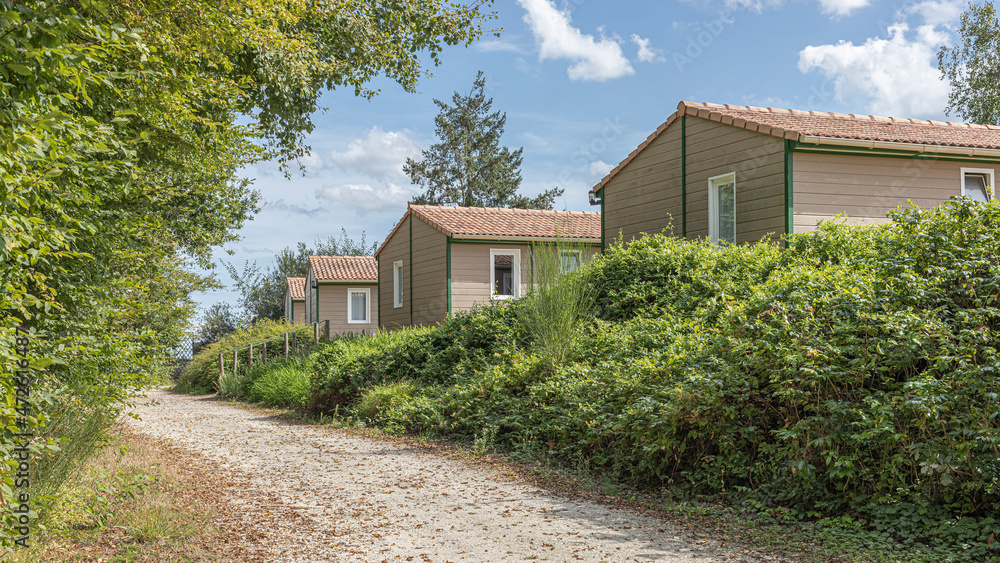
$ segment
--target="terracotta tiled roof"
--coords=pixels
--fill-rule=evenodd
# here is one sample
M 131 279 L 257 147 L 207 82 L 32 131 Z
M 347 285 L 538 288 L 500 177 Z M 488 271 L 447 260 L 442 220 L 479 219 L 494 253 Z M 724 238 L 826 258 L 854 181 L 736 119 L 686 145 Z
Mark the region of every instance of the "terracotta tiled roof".
M 309 256 L 309 267 L 314 272 L 313 276 L 318 281 L 366 281 L 377 282 L 378 276 L 376 259 L 372 256 Z
M 777 137 L 798 141 L 805 137 L 859 141 L 887 142 L 948 147 L 964 147 L 984 149 L 1000 149 L 1000 126 L 959 123 L 865 115 L 769 108 L 724 104 L 681 102 L 676 112 L 603 179 L 593 190 L 600 189 L 647 146 L 682 115 L 695 116 Z
M 287 285 L 286 290 L 290 293 L 292 300 L 305 300 L 305 290 L 306 278 L 300 277 L 286 277 Z
M 586 240 L 600 243 L 601 237 L 600 213 L 589 212 L 537 210 L 497 208 L 434 206 L 410 204 L 406 215 L 401 219 L 376 253 L 378 255 L 402 224 L 404 219 L 412 213 L 447 236 L 470 239 L 478 238 L 504 240 L 528 239 L 547 240 L 563 239 L 575 241 Z
M 581 239 L 592 239 L 599 241 L 601 237 L 600 226 L 600 214 L 593 212 L 560 211 L 494 208 L 434 206 L 411 205 L 409 210 L 429 224 L 449 236 L 458 237 L 489 237 L 504 238 L 515 237 Z

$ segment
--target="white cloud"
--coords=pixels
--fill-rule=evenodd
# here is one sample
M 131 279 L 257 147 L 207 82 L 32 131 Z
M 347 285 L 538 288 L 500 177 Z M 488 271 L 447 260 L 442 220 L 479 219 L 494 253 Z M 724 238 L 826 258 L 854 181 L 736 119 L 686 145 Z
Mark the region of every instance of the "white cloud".
M 524 20 L 531 28 L 539 47 L 539 60 L 556 59 L 567 59 L 576 62 L 567 69 L 570 80 L 580 80 L 603 81 L 634 74 L 635 70 L 623 53 L 619 41 L 602 35 L 600 40 L 596 40 L 592 35 L 584 35 L 579 29 L 572 27 L 569 12 L 558 10 L 551 0 L 518 0 L 519 4 L 527 11 Z
M 949 36 L 930 25 L 923 25 L 911 32 L 908 23 L 896 23 L 888 28 L 888 38 L 871 38 L 859 45 L 843 41 L 835 45 L 808 46 L 800 52 L 798 67 L 804 73 L 817 69 L 834 82 L 834 93 L 837 100 L 843 102 L 863 100 L 867 110 L 873 114 L 900 117 L 941 118 L 947 104 L 948 84 L 940 79 L 940 73 L 936 67 L 936 53 L 939 47 L 948 42 Z
M 870 4 L 870 0 L 818 0 L 823 14 L 830 14 L 837 17 L 848 16 L 853 12 Z
M 327 211 L 323 208 L 307 208 L 300 205 L 286 202 L 283 198 L 272 201 L 266 201 L 262 207 L 262 211 L 283 211 L 290 214 L 307 216 L 311 217 Z
M 419 158 L 423 145 L 410 137 L 410 131 L 384 131 L 376 125 L 369 131 L 367 136 L 350 142 L 345 152 L 332 151 L 331 156 L 332 163 L 344 169 L 357 171 L 374 179 L 383 180 L 405 177 L 402 167 L 407 158 Z
M 901 15 L 917 14 L 922 17 L 926 25 L 935 26 L 949 26 L 958 22 L 964 9 L 967 4 L 966 0 L 929 0 L 906 7 Z
M 317 199 L 326 200 L 337 204 L 349 206 L 356 209 L 360 215 L 373 212 L 380 212 L 398 210 L 401 215 L 407 204 L 416 194 L 409 189 L 392 183 L 380 188 L 365 184 L 347 184 L 320 188 L 316 193 Z
M 613 169 L 613 165 L 607 163 L 598 159 L 597 161 L 591 162 L 589 166 L 589 173 L 590 177 L 604 177 Z
M 490 53 L 499 52 L 504 52 L 520 54 L 524 54 L 525 52 L 524 48 L 518 44 L 508 40 L 487 40 L 474 43 L 474 48 L 481 51 Z
M 859 9 L 870 5 L 870 0 L 818 0 L 820 11 L 825 14 L 829 14 L 834 17 L 840 17 L 847 16 Z M 784 3 L 783 0 L 726 0 L 725 4 L 727 8 L 732 9 L 744 8 L 759 13 L 766 9 L 779 7 Z
M 653 48 L 651 45 L 651 40 L 648 38 L 643 38 L 636 34 L 632 34 L 631 39 L 638 47 L 638 53 L 637 57 L 640 62 L 660 62 L 665 61 L 662 50 Z

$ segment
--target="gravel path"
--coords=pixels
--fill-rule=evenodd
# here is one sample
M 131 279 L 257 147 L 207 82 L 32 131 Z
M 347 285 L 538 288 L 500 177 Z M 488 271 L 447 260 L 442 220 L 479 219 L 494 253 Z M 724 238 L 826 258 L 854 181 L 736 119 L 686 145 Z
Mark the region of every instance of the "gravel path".
M 513 482 L 493 470 L 456 459 L 384 441 L 356 436 L 329 427 L 289 424 L 259 410 L 236 407 L 214 399 L 150 391 L 151 403 L 135 409 L 141 420 L 127 423 L 134 429 L 201 455 L 233 484 L 222 494 L 240 508 L 248 546 L 266 561 L 421 561 L 644 561 L 759 561 L 728 553 L 725 547 L 695 537 L 675 524 L 589 502 L 558 498 L 522 482 Z

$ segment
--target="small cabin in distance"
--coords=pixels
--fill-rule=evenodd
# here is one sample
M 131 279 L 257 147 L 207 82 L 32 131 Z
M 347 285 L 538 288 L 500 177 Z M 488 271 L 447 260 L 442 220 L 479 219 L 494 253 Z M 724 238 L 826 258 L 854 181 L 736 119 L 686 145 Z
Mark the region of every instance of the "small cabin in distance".
M 349 333 L 371 333 L 378 328 L 378 304 L 375 298 L 378 293 L 378 272 L 375 258 L 370 256 L 310 256 L 305 284 L 305 322 L 312 323 L 330 321 L 330 335 Z

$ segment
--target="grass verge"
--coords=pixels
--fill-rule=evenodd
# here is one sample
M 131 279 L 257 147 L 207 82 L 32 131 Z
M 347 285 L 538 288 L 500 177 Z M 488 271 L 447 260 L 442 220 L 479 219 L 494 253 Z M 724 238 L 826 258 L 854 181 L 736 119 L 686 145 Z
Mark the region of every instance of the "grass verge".
M 116 446 L 106 448 L 88 460 L 61 488 L 59 500 L 46 524 L 47 531 L 33 534 L 30 548 L 5 553 L 0 559 L 13 563 L 79 561 L 100 561 L 109 563 L 182 561 L 186 562 L 243 561 L 240 555 L 226 550 L 218 540 L 219 532 L 212 524 L 215 511 L 213 502 L 206 502 L 206 496 L 211 494 L 211 477 L 194 468 L 168 446 L 143 435 L 117 427 L 114 432 Z

